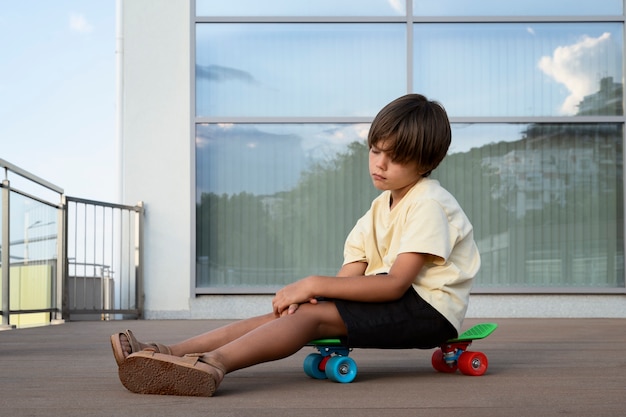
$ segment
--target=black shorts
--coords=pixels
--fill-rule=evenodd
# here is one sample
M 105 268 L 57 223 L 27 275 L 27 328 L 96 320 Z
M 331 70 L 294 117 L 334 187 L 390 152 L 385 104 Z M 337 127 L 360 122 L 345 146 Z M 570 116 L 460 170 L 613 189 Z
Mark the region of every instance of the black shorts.
M 400 299 L 390 302 L 376 303 L 360 302 L 341 300 L 333 300 L 347 328 L 347 336 L 345 340 L 348 347 L 365 348 L 388 348 L 392 349 L 413 348 L 427 349 L 439 346 L 448 339 L 457 337 L 457 331 L 446 318 L 417 294 L 412 286 Z

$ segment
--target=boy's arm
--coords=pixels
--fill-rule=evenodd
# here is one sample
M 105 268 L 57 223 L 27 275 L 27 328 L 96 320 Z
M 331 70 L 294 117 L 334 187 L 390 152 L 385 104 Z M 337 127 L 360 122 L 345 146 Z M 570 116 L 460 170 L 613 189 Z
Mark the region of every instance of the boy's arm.
M 343 265 L 342 267 L 338 272 L 336 276 L 338 277 L 361 276 L 365 274 L 366 269 L 368 265 L 366 262 L 354 262 Z
M 404 294 L 414 281 L 425 262 L 427 255 L 419 253 L 400 253 L 387 275 L 378 275 L 364 276 L 366 263 L 350 263 L 341 268 L 336 277 L 320 276 L 310 276 L 287 286 L 277 292 L 273 300 L 274 313 L 278 315 L 291 305 L 310 301 L 316 297 L 320 297 L 369 302 L 383 302 L 398 299 Z

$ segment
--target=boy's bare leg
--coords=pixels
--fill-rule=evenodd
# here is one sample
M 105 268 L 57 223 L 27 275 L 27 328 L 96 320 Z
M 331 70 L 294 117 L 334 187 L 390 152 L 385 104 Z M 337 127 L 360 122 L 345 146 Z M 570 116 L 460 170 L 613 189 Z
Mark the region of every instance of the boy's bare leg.
M 339 337 L 348 334 L 345 325 L 333 302 L 323 302 L 318 304 L 302 304 L 296 313 L 279 318 L 270 320 L 213 351 L 209 351 L 204 355 L 208 362 L 214 364 L 226 373 L 264 362 L 280 359 L 291 355 L 295 353 L 311 340 L 326 337 Z
M 212 351 L 240 337 L 246 333 L 277 318 L 271 313 L 265 315 L 236 321 L 227 325 L 207 332 L 178 343 L 168 346 L 172 355 L 179 356 L 184 356 L 185 354 L 207 352 Z M 120 341 L 126 356 L 130 355 L 132 349 L 128 340 L 124 334 L 120 334 Z M 140 349 L 149 349 L 153 347 L 148 344 L 139 342 Z
M 228 343 L 241 337 L 247 333 L 269 322 L 276 320 L 274 313 L 236 321 L 225 326 L 215 329 L 173 345 L 169 345 L 172 355 L 179 356 L 192 353 L 210 352 Z

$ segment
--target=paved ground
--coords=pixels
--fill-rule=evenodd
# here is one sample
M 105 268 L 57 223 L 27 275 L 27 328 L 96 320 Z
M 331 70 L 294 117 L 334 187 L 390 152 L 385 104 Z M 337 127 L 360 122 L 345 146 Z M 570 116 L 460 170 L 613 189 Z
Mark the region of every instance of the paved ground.
M 472 349 L 483 351 L 490 360 L 488 373 L 480 377 L 435 373 L 430 364 L 431 350 L 355 350 L 351 355 L 359 364 L 359 374 L 352 384 L 342 384 L 311 379 L 302 372 L 302 360 L 313 348 L 305 348 L 290 358 L 238 371 L 227 376 L 214 398 L 203 398 L 139 395 L 128 392 L 118 381 L 117 368 L 111 353 L 108 335 L 130 327 L 140 339 L 173 342 L 221 325 L 225 321 L 149 321 L 71 322 L 62 325 L 0 332 L 0 416 L 14 417 L 29 416 L 270 416 L 398 417 L 409 416 L 618 416 L 626 415 L 626 319 L 493 319 L 501 325 L 489 338 L 474 343 Z M 466 327 L 480 321 L 467 319 Z

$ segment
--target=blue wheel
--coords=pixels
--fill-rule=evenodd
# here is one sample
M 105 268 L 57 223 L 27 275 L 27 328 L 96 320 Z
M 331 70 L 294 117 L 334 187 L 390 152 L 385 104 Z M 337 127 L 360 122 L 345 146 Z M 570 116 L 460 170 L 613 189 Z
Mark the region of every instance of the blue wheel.
M 325 372 L 327 377 L 334 382 L 345 383 L 350 383 L 355 379 L 357 372 L 357 367 L 356 363 L 353 359 L 346 356 L 332 356 L 326 364 Z
M 323 359 L 322 355 L 318 353 L 311 353 L 304 359 L 303 367 L 305 374 L 312 378 L 317 379 L 326 379 L 327 377 L 325 372 L 319 368 L 321 363 L 322 363 Z

